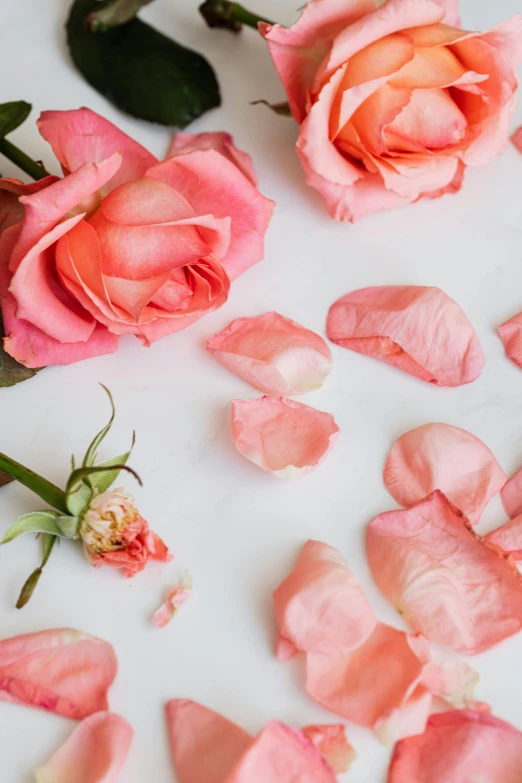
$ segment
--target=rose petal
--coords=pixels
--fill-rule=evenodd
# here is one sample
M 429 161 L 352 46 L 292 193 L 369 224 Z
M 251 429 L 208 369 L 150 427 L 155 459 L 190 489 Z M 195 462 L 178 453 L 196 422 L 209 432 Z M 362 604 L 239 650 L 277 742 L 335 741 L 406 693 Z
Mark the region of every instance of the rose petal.
M 522 561 L 522 514 L 519 514 L 500 527 L 492 531 L 484 539 L 504 552 L 510 554 L 515 561 Z
M 448 25 L 453 25 L 457 26 L 460 25 L 459 4 L 459 0 L 435 0 L 436 3 L 444 9 L 445 13 L 444 17 L 443 22 Z
M 422 379 L 443 386 L 456 386 L 473 381 L 479 376 L 484 363 L 484 358 L 478 337 L 462 309 L 439 288 L 418 286 L 383 286 L 361 289 L 343 296 L 332 305 L 328 314 L 327 333 L 330 340 L 344 347 L 380 359 Z
M 290 643 L 296 651 L 323 653 L 347 652 L 364 643 L 375 629 L 377 622 L 372 609 L 360 586 L 340 554 L 336 549 L 318 541 L 309 540 L 303 547 L 293 570 L 275 591 L 273 595 L 275 614 L 279 626 L 280 638 Z
M 484 713 L 469 711 L 454 711 L 431 716 L 424 734 L 403 740 L 395 747 L 389 770 L 388 783 L 419 783 L 424 780 L 433 783 L 467 783 L 483 781 L 490 783 L 519 783 L 522 766 L 522 733 L 507 723 Z
M 339 429 L 332 415 L 282 397 L 265 397 L 258 399 L 232 401 L 232 436 L 237 450 L 254 464 L 278 478 L 291 478 L 311 472 L 325 460 L 337 437 Z
M 522 152 L 522 126 L 515 131 L 511 137 L 511 140 L 515 147 L 521 152 Z
M 120 716 L 106 712 L 97 712 L 81 722 L 62 746 L 50 759 L 46 764 L 35 769 L 36 783 L 90 783 L 115 783 L 125 763 L 133 737 L 133 730 L 129 723 Z
M 35 707 L 78 720 L 107 709 L 107 692 L 116 675 L 117 663 L 113 649 L 108 643 L 75 630 L 67 629 L 57 629 L 0 640 L 0 700 Z
M 503 506 L 506 512 L 511 519 L 522 513 L 522 466 L 505 483 L 500 492 Z
M 152 621 L 156 627 L 161 628 L 167 625 L 177 612 L 182 604 L 191 597 L 192 587 L 192 578 L 189 572 L 185 571 L 181 584 L 177 585 L 171 589 L 168 593 L 165 601 L 162 605 L 156 612 L 153 617 Z
M 172 140 L 167 153 L 167 158 L 173 157 L 195 151 L 213 149 L 220 153 L 236 166 L 253 185 L 257 187 L 257 178 L 251 156 L 235 146 L 231 135 L 225 132 L 216 132 L 193 134 L 185 132 L 178 132 Z
M 441 490 L 447 497 L 473 524 L 477 523 L 484 508 L 489 501 L 505 484 L 506 476 L 498 462 L 486 445 L 475 436 L 464 430 L 444 423 L 431 423 L 416 428 L 406 433 L 397 440 L 389 454 L 384 470 L 384 482 L 391 495 L 403 506 L 409 507 L 420 501 L 436 489 Z
M 331 370 L 331 352 L 324 340 L 317 334 L 274 312 L 270 312 L 253 318 L 239 318 L 231 322 L 225 330 L 208 339 L 207 348 L 223 365 L 252 385 L 267 394 L 284 395 L 299 394 L 320 388 Z
M 348 771 L 349 768 L 356 757 L 356 753 L 346 737 L 345 728 L 344 724 L 327 724 L 325 725 L 313 725 L 302 728 L 301 731 L 304 735 L 319 751 L 336 774 L 342 774 Z
M 0 178 L 0 233 L 11 226 L 19 223 L 23 219 L 24 207 L 19 201 L 20 195 L 29 195 L 42 189 L 57 181 L 58 177 L 49 176 L 33 183 L 24 183 L 20 180 L 8 178 Z
M 474 699 L 474 691 L 479 679 L 478 673 L 467 664 L 461 661 L 446 661 L 442 663 L 429 663 L 425 666 L 422 677 L 422 683 L 431 693 L 440 697 L 449 705 L 456 708 L 467 708 L 478 703 Z M 486 705 L 482 705 L 484 709 L 488 709 Z
M 504 347 L 506 355 L 522 369 L 522 313 L 520 313 L 498 327 L 498 332 Z
M 465 519 L 439 490 L 410 509 L 387 512 L 376 517 L 367 528 L 367 550 L 369 566 L 375 581 L 382 593 L 398 610 L 412 629 L 421 633 L 431 640 L 459 652 L 472 655 L 487 649 L 519 631 L 522 626 L 522 577 L 513 562 L 506 558 L 502 552 L 475 534 Z

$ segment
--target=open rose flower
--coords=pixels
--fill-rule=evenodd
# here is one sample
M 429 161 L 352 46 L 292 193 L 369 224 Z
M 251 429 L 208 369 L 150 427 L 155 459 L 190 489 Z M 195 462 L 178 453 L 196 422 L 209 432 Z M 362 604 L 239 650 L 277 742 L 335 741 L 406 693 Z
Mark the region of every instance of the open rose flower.
M 372 0 L 313 0 L 307 4 L 299 21 L 288 29 L 279 25 L 259 24 L 286 90 L 293 116 L 301 126 L 297 148 L 309 184 L 321 193 L 333 218 L 353 221 L 366 214 L 459 190 L 466 166 L 483 165 L 506 148 L 517 89 L 515 68 L 522 57 L 522 16 L 517 16 L 486 33 L 471 33 L 458 28 L 457 0 L 387 0 L 383 3 Z
M 135 334 L 145 345 L 185 327 L 226 301 L 232 280 L 262 258 L 264 236 L 274 204 L 260 194 L 248 176 L 234 162 L 232 142 L 227 136 L 227 157 L 214 149 L 213 140 L 223 149 L 218 133 L 200 143 L 194 136 L 189 152 L 185 142 L 163 163 L 107 121 L 88 109 L 44 112 L 38 122 L 40 133 L 51 145 L 63 169 L 65 178 L 47 177 L 28 186 L 16 180 L 0 180 L 0 225 L 4 228 L 0 240 L 0 299 L 6 335 L 4 342 L 6 352 L 28 367 L 67 363 L 116 350 L 120 334 Z

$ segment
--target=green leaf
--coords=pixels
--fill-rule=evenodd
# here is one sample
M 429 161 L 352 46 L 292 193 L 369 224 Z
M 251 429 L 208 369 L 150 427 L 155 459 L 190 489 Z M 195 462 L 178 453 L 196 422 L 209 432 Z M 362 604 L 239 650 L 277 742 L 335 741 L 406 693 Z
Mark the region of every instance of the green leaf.
M 96 452 L 99 446 L 110 430 L 114 421 L 115 413 L 115 408 L 112 396 L 108 388 L 101 384 L 100 384 L 107 394 L 109 398 L 112 413 L 108 423 L 95 437 L 88 448 L 83 461 L 83 467 L 89 467 L 93 465 L 96 459 Z
M 10 542 L 20 535 L 27 532 L 48 533 L 52 535 L 63 535 L 59 527 L 56 522 L 57 513 L 52 511 L 38 511 L 23 515 L 13 524 L 9 527 L 0 544 L 5 544 Z
M 107 470 L 96 473 L 90 476 L 90 482 L 96 494 L 100 494 L 108 490 L 117 479 L 121 471 L 120 469 L 117 470 Z M 135 441 L 134 435 L 130 450 L 123 454 L 99 464 L 97 468 L 113 468 L 120 465 L 126 465 L 132 451 Z
M 3 338 L 6 336 L 4 331 L 2 319 L 0 319 L 0 387 L 9 387 L 33 377 L 36 375 L 37 370 L 27 368 L 23 365 L 19 363 L 4 350 L 3 343 Z
M 15 608 L 21 609 L 28 603 L 37 585 L 42 573 L 43 569 L 47 563 L 57 539 L 54 535 L 44 534 L 43 539 L 43 556 L 41 564 L 30 576 L 25 583 L 22 589 Z
M 31 111 L 32 105 L 24 101 L 17 101 L 0 104 L 0 139 L 10 133 L 23 123 Z
M 62 512 L 68 514 L 68 509 L 66 503 L 65 493 L 59 488 L 36 473 L 8 457 L 7 455 L 0 453 L 0 469 L 19 482 L 34 492 L 47 503 Z
M 219 87 L 214 72 L 206 59 L 199 54 L 178 44 L 138 19 L 100 34 L 89 33 L 85 25 L 86 18 L 92 11 L 98 11 L 106 6 L 97 0 L 74 0 L 67 24 L 67 36 L 72 58 L 76 66 L 90 84 L 120 109 L 138 118 L 182 128 L 208 110 L 220 104 Z

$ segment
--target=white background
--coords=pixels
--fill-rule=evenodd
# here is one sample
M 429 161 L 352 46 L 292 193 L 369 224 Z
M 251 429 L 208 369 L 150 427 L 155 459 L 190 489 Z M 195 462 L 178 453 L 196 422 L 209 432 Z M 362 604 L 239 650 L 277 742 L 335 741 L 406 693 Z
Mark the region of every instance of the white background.
M 132 337 L 122 339 L 119 353 L 70 366 L 46 369 L 34 379 L 0 393 L 0 449 L 61 484 L 67 477 L 71 452 L 81 455 L 91 437 L 106 421 L 109 406 L 97 382 L 110 386 L 117 404 L 117 421 L 101 455 L 106 458 L 124 450 L 134 427 L 138 437 L 132 464 L 145 481 L 143 490 L 131 485 L 143 514 L 176 555 L 173 565 L 153 564 L 130 582 L 111 570 L 93 571 L 76 545 L 67 542 L 54 552 L 32 602 L 22 612 L 13 608 L 21 585 L 41 556 L 33 537 L 24 537 L 0 549 L 0 637 L 69 625 L 112 642 L 119 658 L 119 673 L 111 695 L 111 708 L 131 721 L 137 734 L 121 783 L 172 783 L 176 780 L 169 756 L 162 706 L 170 697 L 190 697 L 216 709 L 255 734 L 272 717 L 296 725 L 337 720 L 304 694 L 302 660 L 281 664 L 273 656 L 275 630 L 270 593 L 290 570 L 302 542 L 312 536 L 340 548 L 383 619 L 399 626 L 400 620 L 373 586 L 364 554 L 364 526 L 378 513 L 395 506 L 380 478 L 385 457 L 396 436 L 428 421 L 443 421 L 469 429 L 488 444 L 509 474 L 522 464 L 522 372 L 505 358 L 495 327 L 522 310 L 522 156 L 513 148 L 484 169 L 468 171 L 462 193 L 366 218 L 355 226 L 332 222 L 317 195 L 307 187 L 293 148 L 296 132 L 294 122 L 248 102 L 255 99 L 284 100 L 284 94 L 262 40 L 250 29 L 239 36 L 207 29 L 196 13 L 197 0 L 156 0 L 142 15 L 161 30 L 206 54 L 216 69 L 222 86 L 223 105 L 190 127 L 192 131 L 228 129 L 255 160 L 262 192 L 278 203 L 267 237 L 266 259 L 235 282 L 227 305 L 194 325 L 145 349 Z M 329 458 L 314 474 L 283 483 L 260 471 L 236 453 L 229 437 L 229 400 L 256 396 L 257 392 L 221 367 L 204 350 L 205 339 L 233 319 L 274 309 L 323 334 L 328 305 L 350 289 L 383 284 L 439 285 L 463 307 L 479 333 L 487 360 L 480 379 L 471 385 L 449 390 L 426 384 L 381 363 L 334 346 L 334 369 L 324 388 L 303 401 L 334 414 L 342 432 Z M 122 116 L 82 80 L 70 62 L 64 42 L 65 0 L 2 0 L 0 37 L 1 101 L 24 99 L 34 104 L 32 117 L 11 138 L 57 174 L 51 151 L 33 126 L 40 110 L 88 106 L 106 116 L 160 157 L 166 151 L 171 131 Z M 31 783 L 33 766 L 45 760 L 74 727 L 68 720 L 26 708 L 0 703 L 0 777 L 3 783 Z M 522 729 L 521 634 L 473 660 L 481 676 L 477 697 L 491 703 L 496 714 Z M 348 776 L 351 783 L 383 783 L 389 755 L 366 730 L 350 725 L 347 731 L 360 756 Z M 160 632 L 149 621 L 164 592 L 186 567 L 193 573 L 196 594 L 170 626 Z M 486 29 L 520 10 L 518 0 L 462 0 L 462 16 L 467 29 Z M 0 490 L 0 533 L 21 513 L 41 507 L 39 500 L 18 485 Z M 297 0 L 257 0 L 256 10 L 287 25 L 296 18 Z M 497 497 L 481 521 L 480 532 L 506 519 Z M 19 176 L 18 169 L 1 159 L 2 175 Z

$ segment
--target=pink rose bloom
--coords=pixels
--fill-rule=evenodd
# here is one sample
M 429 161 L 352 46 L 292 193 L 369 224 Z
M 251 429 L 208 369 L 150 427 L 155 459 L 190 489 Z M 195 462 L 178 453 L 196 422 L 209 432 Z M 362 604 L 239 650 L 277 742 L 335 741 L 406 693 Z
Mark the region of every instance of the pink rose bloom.
M 86 555 L 93 566 L 98 567 L 104 565 L 122 569 L 124 576 L 131 577 L 143 570 L 149 559 L 165 562 L 169 562 L 172 558 L 165 544 L 149 527 L 136 508 L 132 496 L 121 488 L 101 493 L 93 498 L 81 521 L 80 528 L 80 536 L 83 542 Z
M 28 186 L 17 180 L 0 179 L 0 300 L 6 336 L 4 345 L 7 352 L 28 368 L 67 363 L 117 350 L 119 334 L 135 334 L 145 345 L 185 327 L 226 302 L 231 281 L 262 258 L 264 237 L 274 204 L 261 195 L 244 169 L 248 156 L 234 149 L 231 138 L 216 134 L 190 137 L 184 133 L 182 149 L 171 150 L 173 156 L 162 162 L 106 120 L 88 109 L 44 112 L 37 123 L 41 134 L 51 145 L 64 171 L 64 178 L 48 177 Z
M 261 24 L 260 29 L 285 87 L 294 119 L 301 125 L 297 148 L 309 184 L 321 193 L 333 218 L 351 222 L 369 213 L 456 191 L 461 187 L 465 167 L 485 164 L 506 148 L 518 84 L 514 68 L 522 58 L 522 16 L 516 16 L 486 33 L 472 33 L 458 29 L 458 0 L 344 0 L 310 0 L 297 24 L 288 29 L 275 25 Z

